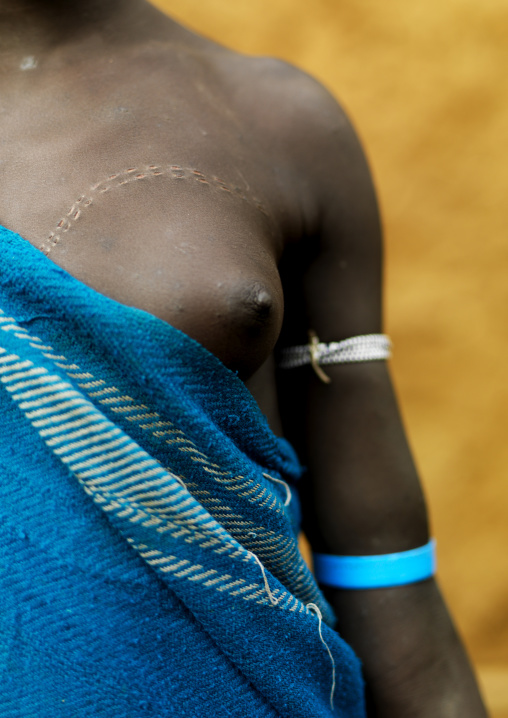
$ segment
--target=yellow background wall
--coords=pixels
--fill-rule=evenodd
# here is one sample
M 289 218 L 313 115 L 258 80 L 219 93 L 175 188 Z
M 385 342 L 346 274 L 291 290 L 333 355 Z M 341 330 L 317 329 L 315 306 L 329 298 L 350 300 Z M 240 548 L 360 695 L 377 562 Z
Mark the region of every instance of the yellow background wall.
M 503 716 L 503 685 L 508 695 L 508 392 L 508 200 L 508 0 L 387 0 L 233 0 L 155 0 L 157 5 L 189 27 L 241 52 L 275 56 L 291 61 L 319 78 L 342 102 L 354 120 L 370 158 L 381 201 L 387 248 L 386 328 L 396 344 L 393 368 L 409 432 L 430 504 L 434 530 L 439 540 L 440 580 L 474 660 L 483 670 L 491 700 Z

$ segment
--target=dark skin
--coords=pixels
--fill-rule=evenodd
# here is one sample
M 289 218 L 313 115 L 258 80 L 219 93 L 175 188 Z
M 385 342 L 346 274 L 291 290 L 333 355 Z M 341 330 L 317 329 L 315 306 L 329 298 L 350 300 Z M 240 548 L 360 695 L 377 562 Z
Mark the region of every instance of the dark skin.
M 16 231 L 77 278 L 118 301 L 146 310 L 196 338 L 244 380 L 277 433 L 283 432 L 293 442 L 309 470 L 302 489 L 305 528 L 315 549 L 336 554 L 371 554 L 407 550 L 428 541 L 427 513 L 384 362 L 327 367 L 332 383 L 324 386 L 309 368 L 276 373 L 272 353 L 275 346 L 306 343 L 309 327 L 325 342 L 381 331 L 381 247 L 378 211 L 370 175 L 355 133 L 338 105 L 324 89 L 306 75 L 276 60 L 243 57 L 194 35 L 141 0 L 92 0 L 79 4 L 53 0 L 0 0 L 0 223 Z M 328 591 L 342 633 L 363 660 L 371 714 L 377 718 L 479 718 L 486 715 L 470 667 L 433 579 L 407 587 L 368 591 Z

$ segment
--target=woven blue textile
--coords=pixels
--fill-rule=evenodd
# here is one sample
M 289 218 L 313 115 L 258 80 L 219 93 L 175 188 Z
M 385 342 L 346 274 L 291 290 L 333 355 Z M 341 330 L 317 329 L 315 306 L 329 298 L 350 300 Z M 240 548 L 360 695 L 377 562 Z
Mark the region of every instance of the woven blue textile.
M 148 313 L 112 301 L 76 280 L 13 232 L 0 228 L 0 606 L 0 718 L 92 717 L 139 718 L 171 717 L 306 718 L 325 716 L 364 717 L 362 678 L 357 657 L 332 628 L 333 616 L 297 550 L 298 499 L 293 486 L 301 471 L 291 446 L 273 434 L 243 383 L 214 356 L 192 339 Z

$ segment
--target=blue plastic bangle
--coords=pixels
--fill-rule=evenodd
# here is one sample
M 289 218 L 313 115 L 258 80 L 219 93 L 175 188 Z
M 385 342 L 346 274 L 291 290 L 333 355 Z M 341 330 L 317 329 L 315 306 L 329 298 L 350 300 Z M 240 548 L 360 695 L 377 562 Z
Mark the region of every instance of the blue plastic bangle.
M 436 571 L 435 539 L 431 539 L 425 546 L 406 551 L 381 555 L 353 556 L 338 556 L 323 554 L 314 554 L 314 569 L 317 580 L 324 585 L 348 589 L 364 589 L 397 586 L 419 582 L 432 577 Z

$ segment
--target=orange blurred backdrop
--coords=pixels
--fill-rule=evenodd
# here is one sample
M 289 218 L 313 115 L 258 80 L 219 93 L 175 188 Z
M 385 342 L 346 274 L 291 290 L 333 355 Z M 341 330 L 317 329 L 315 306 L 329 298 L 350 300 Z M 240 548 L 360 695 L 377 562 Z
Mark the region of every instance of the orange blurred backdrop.
M 238 0 L 226 4 L 217 0 L 154 0 L 155 4 L 189 28 L 244 53 L 275 56 L 290 61 L 317 77 L 338 97 L 354 121 L 370 159 L 381 202 L 386 244 L 386 329 L 394 341 L 393 371 L 410 437 L 430 505 L 433 528 L 439 542 L 440 581 L 469 650 L 480 671 L 495 716 L 508 716 L 508 439 L 508 372 L 505 358 L 508 352 L 508 166 L 508 0 L 428 0 L 424 2 L 362 0 Z

